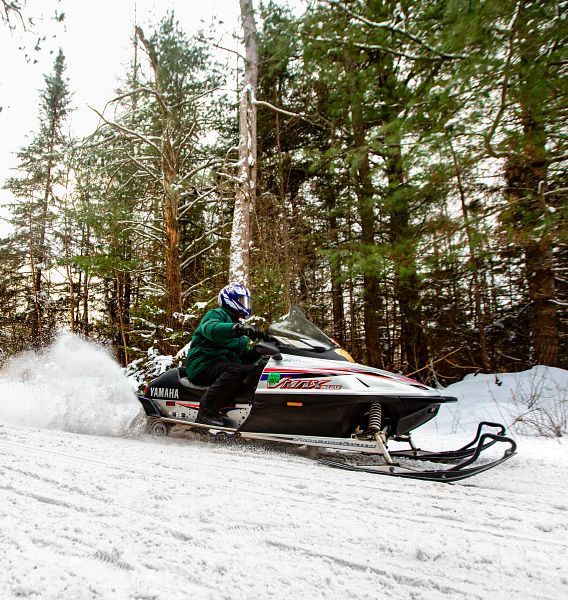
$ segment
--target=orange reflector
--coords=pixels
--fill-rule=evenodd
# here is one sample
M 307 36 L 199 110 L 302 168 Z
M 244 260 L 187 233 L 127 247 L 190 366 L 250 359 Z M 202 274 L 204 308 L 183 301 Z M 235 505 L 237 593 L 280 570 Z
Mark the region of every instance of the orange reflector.
M 303 406 L 303 403 L 301 402 L 287 402 L 287 406 L 299 407 Z

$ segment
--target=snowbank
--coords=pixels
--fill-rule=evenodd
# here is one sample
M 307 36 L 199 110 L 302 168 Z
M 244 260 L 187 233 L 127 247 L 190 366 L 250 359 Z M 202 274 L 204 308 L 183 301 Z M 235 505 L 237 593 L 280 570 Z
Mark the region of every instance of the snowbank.
M 413 432 L 413 439 L 419 447 L 435 450 L 446 450 L 460 447 L 472 439 L 480 421 L 500 422 L 507 428 L 506 434 L 516 441 L 521 459 L 534 453 L 544 453 L 555 461 L 557 451 L 566 453 L 565 437 L 568 433 L 568 370 L 537 366 L 529 370 L 515 373 L 469 375 L 462 381 L 444 389 L 444 395 L 457 397 L 458 402 L 442 405 L 436 418 L 427 423 Z M 489 451 L 486 458 L 493 457 L 493 452 Z M 543 436 L 554 439 L 544 440 Z
M 59 336 L 53 344 L 43 351 L 23 353 L 9 360 L 0 372 L 0 422 L 35 427 L 64 430 L 79 433 L 106 435 L 121 435 L 140 412 L 140 406 L 130 382 L 123 373 L 121 368 L 103 348 L 70 333 L 66 333 Z
M 436 419 L 424 426 L 423 430 L 429 430 L 444 435 L 474 430 L 477 423 L 484 420 L 501 422 L 509 428 L 512 433 L 534 435 L 544 435 L 559 437 L 568 433 L 568 371 L 552 367 L 536 366 L 529 370 L 517 373 L 467 375 L 461 382 L 452 385 L 444 390 L 444 394 L 458 398 L 458 402 L 442 406 Z

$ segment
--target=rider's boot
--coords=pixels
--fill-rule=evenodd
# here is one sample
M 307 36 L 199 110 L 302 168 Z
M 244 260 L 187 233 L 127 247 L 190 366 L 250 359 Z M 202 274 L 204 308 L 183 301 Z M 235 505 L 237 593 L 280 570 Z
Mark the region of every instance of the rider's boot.
M 212 414 L 204 411 L 200 411 L 196 418 L 196 423 L 208 425 L 215 427 L 228 427 L 230 426 L 229 422 L 227 418 L 220 414 Z

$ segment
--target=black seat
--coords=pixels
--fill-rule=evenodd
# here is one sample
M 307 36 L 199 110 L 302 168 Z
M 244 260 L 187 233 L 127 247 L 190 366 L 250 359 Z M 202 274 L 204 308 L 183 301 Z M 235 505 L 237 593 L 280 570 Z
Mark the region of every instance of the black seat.
M 180 377 L 180 385 L 184 387 L 189 389 L 200 390 L 206 390 L 208 386 L 201 386 L 196 384 L 192 382 L 186 377 Z

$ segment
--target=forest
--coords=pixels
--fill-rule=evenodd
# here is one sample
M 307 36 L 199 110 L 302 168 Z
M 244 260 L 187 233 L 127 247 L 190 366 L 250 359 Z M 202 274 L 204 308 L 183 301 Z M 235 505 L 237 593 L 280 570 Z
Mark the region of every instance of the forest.
M 173 12 L 150 28 L 134 27 L 129 68 L 117 78 L 117 92 L 99 112 L 99 126 L 85 138 L 68 137 L 66 123 L 72 108 L 73 82 L 67 78 L 65 52 L 59 52 L 39 94 L 39 121 L 29 123 L 30 141 L 17 153 L 14 176 L 1 183 L 10 194 L 11 234 L 0 240 L 0 360 L 23 350 L 43 348 L 62 328 L 110 346 L 122 365 L 141 364 L 153 353 L 176 354 L 190 339 L 203 313 L 216 304 L 217 291 L 235 277 L 251 287 L 255 325 L 265 328 L 296 304 L 359 362 L 408 375 L 425 383 L 447 385 L 469 374 L 520 371 L 537 364 L 568 368 L 567 126 L 568 103 L 567 0 L 311 0 L 300 16 L 280 2 L 241 0 L 243 50 L 228 52 L 214 46 L 209 30 L 191 37 Z

